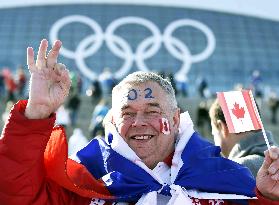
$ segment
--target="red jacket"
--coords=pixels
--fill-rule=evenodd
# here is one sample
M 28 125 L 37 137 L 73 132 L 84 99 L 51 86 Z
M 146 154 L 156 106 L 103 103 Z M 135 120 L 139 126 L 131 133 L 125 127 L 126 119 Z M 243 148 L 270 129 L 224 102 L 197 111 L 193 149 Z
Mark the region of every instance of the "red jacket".
M 81 190 L 76 186 L 67 185 L 67 178 L 64 185 L 59 185 L 50 178 L 49 165 L 45 162 L 44 153 L 51 134 L 57 130 L 61 131 L 60 134 L 65 134 L 60 128 L 53 128 L 55 120 L 55 114 L 51 115 L 48 119 L 36 120 L 29 120 L 23 115 L 27 101 L 19 101 L 12 110 L 10 117 L 5 126 L 2 132 L 0 143 L 0 204 L 3 205 L 74 205 L 89 205 L 91 202 L 91 197 L 85 197 L 89 193 Z M 279 201 L 271 201 L 263 197 L 257 191 L 258 200 L 250 200 L 248 205 L 279 205 Z M 227 201 L 222 202 L 215 200 L 203 200 L 193 199 L 193 204 L 210 205 L 236 205 Z M 98 191 L 103 189 L 103 187 L 93 187 Z M 98 193 L 92 195 L 99 197 Z M 52 152 L 50 150 L 45 152 Z M 111 204 L 107 202 L 106 204 Z

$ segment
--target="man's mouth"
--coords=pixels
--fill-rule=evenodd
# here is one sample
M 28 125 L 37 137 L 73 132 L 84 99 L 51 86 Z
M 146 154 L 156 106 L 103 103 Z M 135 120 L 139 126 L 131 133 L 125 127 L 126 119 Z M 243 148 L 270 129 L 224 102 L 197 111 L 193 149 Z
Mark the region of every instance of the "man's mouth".
M 152 138 L 153 137 L 155 136 L 153 135 L 135 135 L 131 137 L 131 139 L 138 140 L 148 140 Z

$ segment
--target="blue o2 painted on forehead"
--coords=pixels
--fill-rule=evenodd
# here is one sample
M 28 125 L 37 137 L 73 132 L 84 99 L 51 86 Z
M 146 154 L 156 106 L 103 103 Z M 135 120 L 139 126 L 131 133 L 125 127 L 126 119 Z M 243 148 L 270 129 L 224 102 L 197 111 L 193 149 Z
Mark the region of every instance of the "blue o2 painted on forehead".
M 132 89 L 130 90 L 129 91 L 127 96 L 128 98 L 128 100 L 136 100 L 138 96 L 142 96 L 139 94 L 138 93 L 136 89 Z M 152 95 L 152 91 L 153 92 L 151 88 L 147 88 L 145 89 L 144 90 L 144 98 L 148 99 L 153 98 L 155 97 Z M 139 90 L 138 90 L 139 92 L 141 91 Z
M 152 95 L 152 89 L 151 88 L 147 88 L 143 91 L 145 91 L 145 98 L 154 98 Z
M 130 89 L 132 90 L 129 90 L 128 94 L 127 98 L 128 96 L 128 100 L 133 100 L 137 99 L 137 97 L 138 95 L 136 90 L 134 89 Z

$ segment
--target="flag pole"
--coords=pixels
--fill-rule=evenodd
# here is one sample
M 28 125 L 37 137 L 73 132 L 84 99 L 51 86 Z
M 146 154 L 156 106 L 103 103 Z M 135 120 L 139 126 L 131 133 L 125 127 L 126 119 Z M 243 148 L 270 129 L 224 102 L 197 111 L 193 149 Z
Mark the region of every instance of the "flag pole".
M 262 121 L 257 108 L 256 103 L 251 90 L 249 90 L 249 94 L 252 100 L 252 102 L 253 108 L 258 119 L 261 127 L 262 129 L 262 131 L 265 141 L 266 144 L 268 149 L 270 149 L 270 144 L 267 137 L 266 132 L 263 125 Z

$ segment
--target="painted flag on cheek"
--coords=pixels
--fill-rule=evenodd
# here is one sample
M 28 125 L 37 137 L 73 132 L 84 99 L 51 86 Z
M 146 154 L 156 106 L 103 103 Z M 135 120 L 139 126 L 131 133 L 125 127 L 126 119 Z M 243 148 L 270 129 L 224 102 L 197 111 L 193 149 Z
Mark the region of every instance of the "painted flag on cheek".
M 162 118 L 159 120 L 160 124 L 160 132 L 166 135 L 169 135 L 170 133 L 170 126 L 168 120 L 166 118 Z
M 217 93 L 217 97 L 220 105 L 224 114 L 226 122 L 228 126 L 230 133 L 238 133 L 253 130 L 257 130 L 262 128 L 259 117 L 258 111 L 251 92 L 250 90 L 244 90 L 240 91 L 221 92 Z

